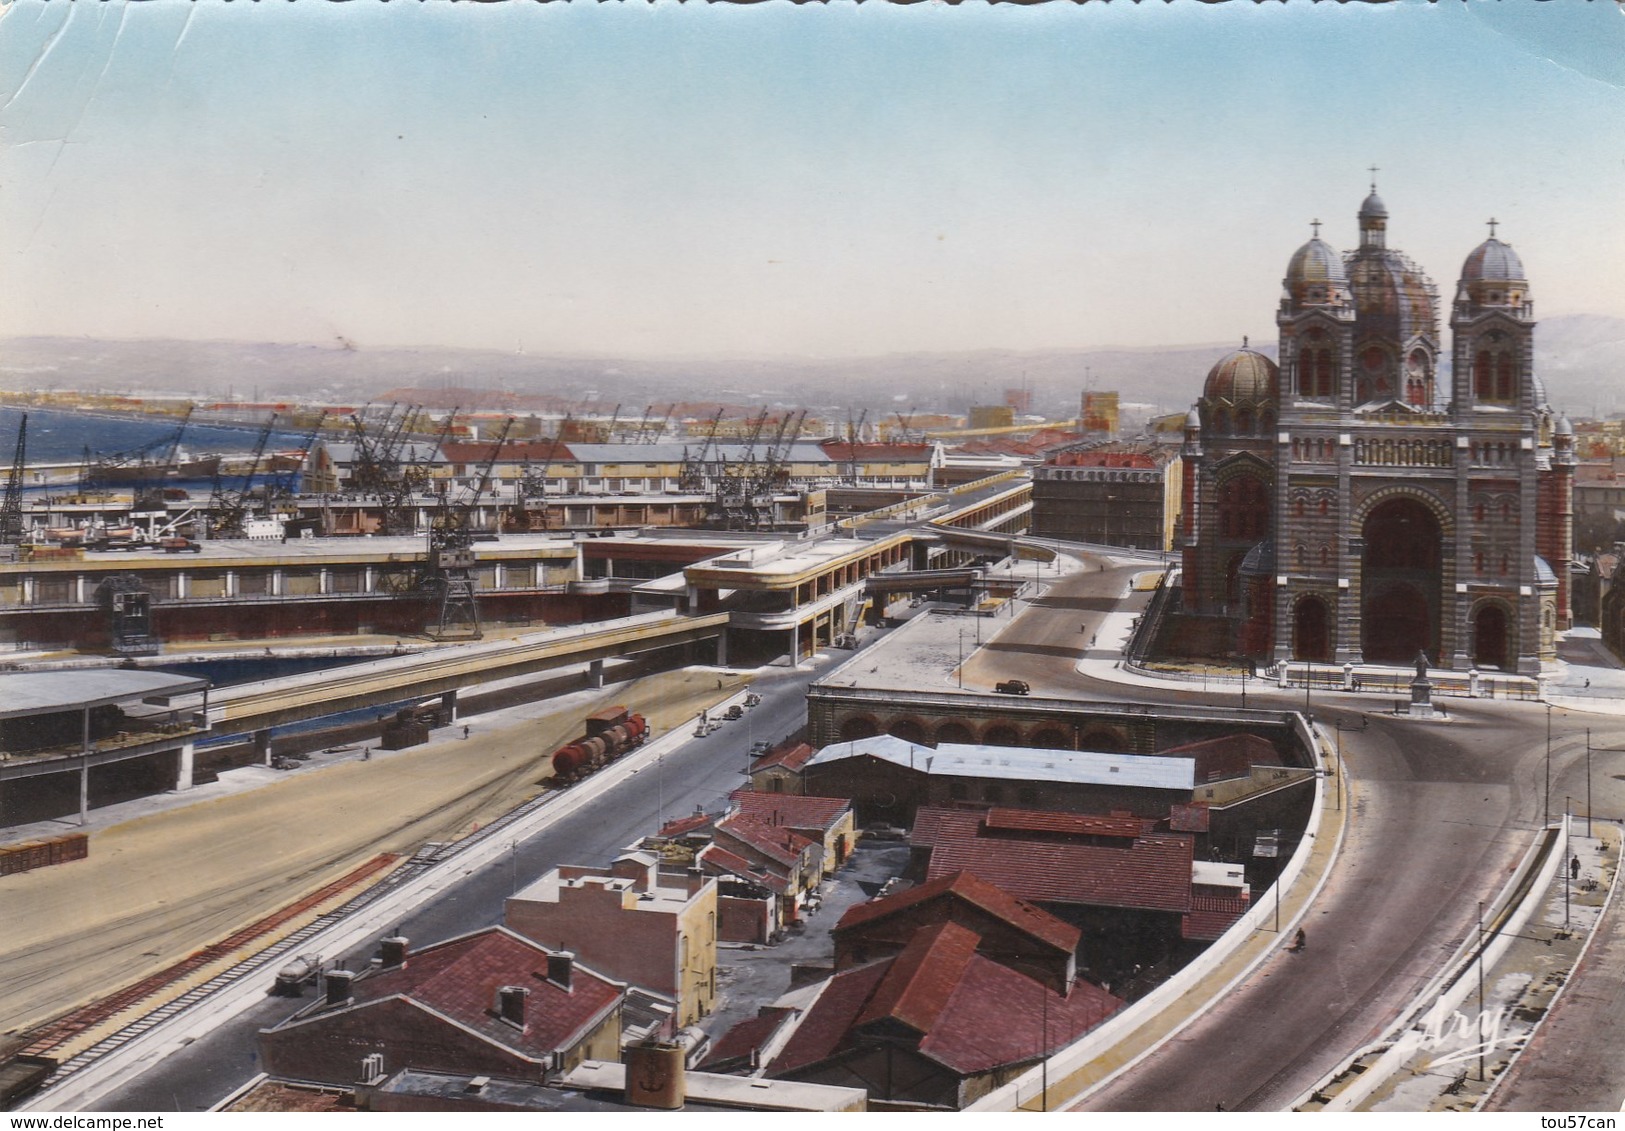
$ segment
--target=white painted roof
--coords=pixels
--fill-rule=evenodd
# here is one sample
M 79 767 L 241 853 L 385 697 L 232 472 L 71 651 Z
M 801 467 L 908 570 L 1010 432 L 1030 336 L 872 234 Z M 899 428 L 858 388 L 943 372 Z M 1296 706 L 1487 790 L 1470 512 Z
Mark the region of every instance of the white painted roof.
M 0 719 L 81 709 L 162 695 L 173 695 L 199 690 L 208 685 L 208 680 L 150 671 L 108 668 L 37 672 L 0 675 Z
M 866 755 L 938 775 L 1086 784 L 1111 784 L 1131 787 L 1189 791 L 1195 788 L 1195 760 L 1191 758 L 943 743 L 934 749 L 885 735 L 827 746 L 810 760 L 808 766 Z

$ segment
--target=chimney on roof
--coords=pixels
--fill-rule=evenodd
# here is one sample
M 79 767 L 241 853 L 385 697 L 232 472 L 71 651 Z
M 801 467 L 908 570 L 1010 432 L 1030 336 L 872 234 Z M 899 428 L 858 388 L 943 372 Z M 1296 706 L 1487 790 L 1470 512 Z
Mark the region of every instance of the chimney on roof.
M 530 993 L 529 988 L 507 985 L 498 988 L 497 1011 L 500 1019 L 514 1025 L 522 1030 L 525 1025 L 525 999 Z
M 409 941 L 406 937 L 397 935 L 383 939 L 381 943 L 382 965 L 386 968 L 403 967 L 406 963 L 409 945 Z
M 327 973 L 325 987 L 326 991 L 325 1000 L 328 1005 L 339 1005 L 347 1003 L 351 998 L 351 988 L 354 977 L 353 972 L 342 970 L 332 970 Z
M 547 980 L 567 991 L 571 990 L 573 975 L 574 954 L 570 951 L 564 950 L 548 954 L 547 963 Z

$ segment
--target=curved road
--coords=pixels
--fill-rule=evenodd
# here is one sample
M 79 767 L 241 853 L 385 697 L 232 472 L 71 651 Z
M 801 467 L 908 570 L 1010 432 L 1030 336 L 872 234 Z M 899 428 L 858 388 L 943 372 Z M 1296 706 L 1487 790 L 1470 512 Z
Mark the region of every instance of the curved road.
M 1141 1063 L 1086 1099 L 1087 1110 L 1281 1110 L 1358 1047 L 1379 1035 L 1476 924 L 1478 900 L 1491 900 L 1543 821 L 1546 786 L 1546 711 L 1542 705 L 1448 699 L 1449 722 L 1413 722 L 1376 714 L 1392 701 L 1383 697 L 1316 693 L 1311 709 L 1324 725 L 1342 719 L 1350 821 L 1344 848 L 1305 924 L 1311 946 L 1303 956 L 1279 952 L 1256 969 L 1229 997 Z M 1056 662 L 1057 655 L 1079 655 L 1108 612 L 1116 610 L 1136 566 L 1086 572 L 1061 579 L 965 669 L 967 686 L 1015 676 L 1027 680 L 1035 693 L 1150 702 L 1202 702 L 1239 705 L 1240 693 L 1118 683 L 1090 678 Z M 1625 746 L 1625 731 L 1614 718 L 1558 713 L 1553 748 L 1553 813 L 1561 814 L 1565 795 L 1585 796 L 1583 728 L 1589 720 L 1597 746 Z M 1599 771 L 1594 779 L 1597 815 L 1616 815 L 1625 808 L 1625 791 L 1613 776 Z M 1302 708 L 1302 697 L 1261 681 L 1249 686 L 1248 705 Z M 1625 1066 L 1615 1064 L 1604 1094 L 1625 1095 Z

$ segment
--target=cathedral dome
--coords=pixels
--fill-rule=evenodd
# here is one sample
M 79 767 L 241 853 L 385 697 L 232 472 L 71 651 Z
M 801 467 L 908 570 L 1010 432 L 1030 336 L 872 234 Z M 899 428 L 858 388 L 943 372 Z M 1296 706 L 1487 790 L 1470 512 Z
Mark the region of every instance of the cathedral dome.
M 1348 273 L 1358 321 L 1362 334 L 1373 334 L 1398 344 L 1420 336 L 1437 337 L 1437 292 L 1432 282 L 1419 266 L 1401 253 L 1378 246 L 1365 246 L 1350 255 Z
M 1209 401 L 1227 401 L 1233 404 L 1275 402 L 1279 393 L 1279 370 L 1276 364 L 1264 355 L 1248 348 L 1234 351 L 1219 361 L 1209 372 L 1204 389 L 1204 397 Z
M 1297 284 L 1311 282 L 1345 284 L 1346 276 L 1341 257 L 1329 244 L 1317 237 L 1312 239 L 1297 250 L 1291 258 L 1287 271 L 1286 284 L 1293 289 Z
M 1334 306 L 1343 304 L 1347 286 L 1347 278 L 1342 258 L 1330 245 L 1316 236 L 1298 249 L 1291 258 L 1283 284 L 1286 302 L 1293 310 L 1308 306 Z
M 1520 259 L 1510 245 L 1492 237 L 1486 240 L 1470 254 L 1464 264 L 1461 277 L 1463 282 L 1491 281 L 1502 282 L 1527 282 L 1527 277 Z

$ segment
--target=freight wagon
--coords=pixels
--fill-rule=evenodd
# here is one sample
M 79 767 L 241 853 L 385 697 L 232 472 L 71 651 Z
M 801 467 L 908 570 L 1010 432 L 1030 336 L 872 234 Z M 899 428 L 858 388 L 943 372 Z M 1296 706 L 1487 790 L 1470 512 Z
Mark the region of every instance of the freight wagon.
M 555 781 L 566 784 L 579 780 L 643 744 L 648 735 L 648 725 L 645 718 L 623 706 L 615 706 L 595 713 L 585 718 L 585 736 L 557 749 L 552 757 Z

